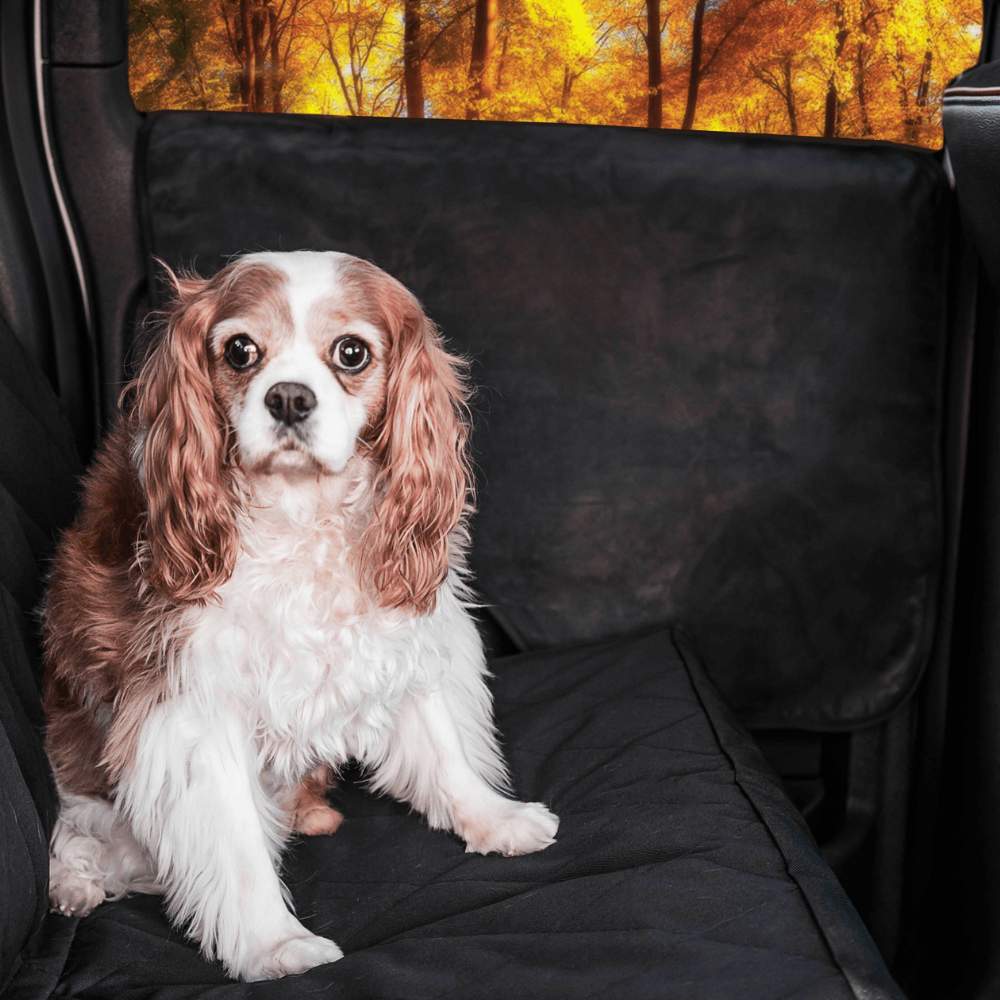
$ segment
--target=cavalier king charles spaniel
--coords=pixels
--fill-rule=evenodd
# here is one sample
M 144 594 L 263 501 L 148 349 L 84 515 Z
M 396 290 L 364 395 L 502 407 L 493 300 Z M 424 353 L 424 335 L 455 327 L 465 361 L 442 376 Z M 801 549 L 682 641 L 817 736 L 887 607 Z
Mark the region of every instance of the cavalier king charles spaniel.
M 559 821 L 543 804 L 513 801 L 494 726 L 483 647 L 472 618 L 465 556 L 471 493 L 464 371 L 408 289 L 372 264 L 341 253 L 257 253 L 237 259 L 212 278 L 172 277 L 176 293 L 160 338 L 123 396 L 123 411 L 86 476 L 81 513 L 58 547 L 44 610 L 46 739 L 61 802 L 50 857 L 50 899 L 55 910 L 81 917 L 103 900 L 134 891 L 164 893 L 169 916 L 234 976 L 253 981 L 297 973 L 343 956 L 334 941 L 310 933 L 291 912 L 280 876 L 281 854 L 292 832 L 332 832 L 341 819 L 323 797 L 336 769 L 352 758 L 365 768 L 372 789 L 408 802 L 434 828 L 454 831 L 473 852 L 521 855 L 552 845 Z

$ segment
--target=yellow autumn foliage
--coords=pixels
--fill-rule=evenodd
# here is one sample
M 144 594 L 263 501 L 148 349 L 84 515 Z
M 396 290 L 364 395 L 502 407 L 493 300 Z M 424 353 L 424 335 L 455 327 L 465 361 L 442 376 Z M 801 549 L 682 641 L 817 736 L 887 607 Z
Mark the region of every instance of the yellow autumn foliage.
M 869 0 L 461 0 L 130 0 L 130 81 L 139 108 L 191 108 L 333 114 L 463 117 L 474 107 L 480 118 L 632 125 L 647 125 L 651 92 L 662 94 L 662 126 L 720 130 L 885 139 L 934 146 L 940 144 L 940 95 L 949 80 L 976 60 L 981 33 L 979 0 L 898 0 L 886 5 Z M 474 94 L 470 68 L 477 17 L 488 21 L 483 92 Z M 650 74 L 648 23 L 659 23 L 660 79 Z M 419 23 L 407 78 L 404 51 L 405 26 Z M 406 102 L 406 79 L 419 83 L 422 101 Z M 243 23 L 256 25 L 251 51 L 243 40 Z

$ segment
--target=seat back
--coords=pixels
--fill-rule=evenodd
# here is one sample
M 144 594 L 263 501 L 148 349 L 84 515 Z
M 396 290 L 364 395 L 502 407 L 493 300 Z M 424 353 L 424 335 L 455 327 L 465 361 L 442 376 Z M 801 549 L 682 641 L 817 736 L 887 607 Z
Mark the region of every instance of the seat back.
M 454 348 L 472 357 L 477 385 L 475 458 L 480 477 L 473 557 L 479 592 L 508 635 L 521 649 L 595 640 L 677 619 L 695 635 L 713 678 L 744 720 L 756 726 L 837 729 L 863 726 L 890 713 L 911 692 L 927 660 L 935 626 L 946 527 L 941 498 L 942 381 L 948 341 L 948 247 L 953 204 L 937 155 L 884 144 L 520 124 L 317 119 L 164 112 L 149 118 L 140 146 L 139 173 L 147 250 L 172 264 L 213 272 L 233 253 L 254 249 L 338 249 L 372 259 L 413 287 Z

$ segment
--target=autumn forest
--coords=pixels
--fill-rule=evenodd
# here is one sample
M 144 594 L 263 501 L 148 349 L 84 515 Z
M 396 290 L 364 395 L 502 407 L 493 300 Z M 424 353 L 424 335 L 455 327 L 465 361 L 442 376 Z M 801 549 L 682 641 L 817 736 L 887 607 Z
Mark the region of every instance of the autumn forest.
M 932 146 L 940 145 L 939 95 L 948 80 L 975 61 L 980 39 L 981 0 L 577 0 L 130 0 L 130 77 L 135 102 L 142 111 L 160 108 L 573 122 L 858 138 L 871 137 Z

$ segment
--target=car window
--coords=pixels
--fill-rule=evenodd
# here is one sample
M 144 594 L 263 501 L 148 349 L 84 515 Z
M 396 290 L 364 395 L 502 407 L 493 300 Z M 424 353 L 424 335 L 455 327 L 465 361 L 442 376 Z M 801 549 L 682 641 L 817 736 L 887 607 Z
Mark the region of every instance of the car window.
M 130 83 L 139 110 L 178 109 L 547 121 L 893 140 L 935 147 L 940 145 L 940 93 L 949 79 L 977 60 L 983 12 L 979 0 L 761 0 L 603 0 L 130 0 Z

